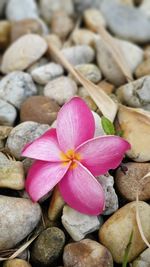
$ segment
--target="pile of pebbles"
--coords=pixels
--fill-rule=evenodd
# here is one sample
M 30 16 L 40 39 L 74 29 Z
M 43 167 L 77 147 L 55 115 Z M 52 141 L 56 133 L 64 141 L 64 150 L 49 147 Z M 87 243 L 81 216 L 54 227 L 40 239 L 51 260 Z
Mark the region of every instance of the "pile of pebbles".
M 33 267 L 37 266 L 56 267 L 106 267 L 121 266 L 126 248 L 133 230 L 133 237 L 128 259 L 132 267 L 150 267 L 150 250 L 142 240 L 136 221 L 136 193 L 139 188 L 139 212 L 144 235 L 150 243 L 150 162 L 150 36 L 150 0 L 144 0 L 48 0 L 0 0 L 0 258 L 9 256 L 33 236 L 38 234 L 37 238 L 22 252 L 15 259 L 0 261 L 0 266 L 7 267 Z M 105 135 L 101 122 L 101 112 L 84 87 L 70 74 L 64 68 L 52 53 L 49 46 L 51 44 L 58 48 L 70 63 L 89 80 L 103 90 L 119 107 L 114 123 L 116 128 L 120 130 L 124 138 L 129 141 L 132 147 L 127 153 L 121 168 L 96 178 L 105 191 L 106 205 L 104 213 L 99 216 L 89 216 L 78 212 L 67 205 L 62 198 L 57 187 L 37 203 L 33 203 L 25 191 L 25 179 L 32 160 L 21 157 L 21 151 L 25 144 L 34 140 L 56 124 L 57 114 L 63 104 L 75 96 L 80 96 L 87 104 L 93 113 L 96 126 L 95 136 Z M 134 79 L 128 83 L 102 36 L 94 31 L 98 24 L 105 28 L 113 37 L 117 47 L 121 52 Z M 146 179 L 140 181 L 146 175 Z

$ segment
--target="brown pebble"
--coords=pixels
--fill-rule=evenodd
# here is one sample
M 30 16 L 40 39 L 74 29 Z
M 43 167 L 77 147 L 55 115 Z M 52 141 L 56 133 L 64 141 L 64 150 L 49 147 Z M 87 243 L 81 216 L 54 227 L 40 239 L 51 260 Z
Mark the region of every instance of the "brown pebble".
M 27 261 L 20 259 L 13 259 L 11 260 L 6 260 L 8 261 L 4 262 L 3 267 L 31 267 L 31 266 Z
M 26 101 L 25 100 L 21 106 L 20 114 L 20 118 L 22 122 L 27 121 L 32 121 L 44 124 L 49 124 L 50 126 L 55 119 L 56 119 L 58 111 L 59 111 L 59 106 L 55 101 L 50 99 L 49 97 L 43 96 L 32 96 L 34 97 L 29 97 Z
M 5 21 L 0 21 L 0 50 L 2 50 L 6 48 L 9 44 L 10 40 L 10 36 L 11 28 L 10 22 L 3 20 Z

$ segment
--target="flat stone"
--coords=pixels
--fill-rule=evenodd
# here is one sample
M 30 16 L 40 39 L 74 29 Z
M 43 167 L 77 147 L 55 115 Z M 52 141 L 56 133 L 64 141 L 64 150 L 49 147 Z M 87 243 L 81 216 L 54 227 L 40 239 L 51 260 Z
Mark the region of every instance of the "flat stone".
M 69 206 L 65 205 L 63 209 L 63 214 L 61 218 L 63 226 L 72 238 L 75 241 L 79 241 L 84 238 L 87 234 L 91 233 L 99 229 L 103 222 L 102 217 L 98 218 L 97 216 L 91 216 L 78 212 L 70 207 Z
M 17 112 L 15 108 L 13 107 L 14 106 L 1 99 L 0 100 L 0 124 L 3 125 L 11 126 L 13 125 L 15 121 L 17 116 Z
M 2 59 L 1 71 L 4 73 L 8 73 L 17 70 L 24 70 L 40 58 L 42 57 L 42 55 L 46 52 L 47 48 L 47 44 L 46 42 L 43 38 L 36 34 L 26 34 L 15 41 L 5 52 Z
M 29 121 L 18 124 L 16 127 L 14 127 L 9 136 L 6 143 L 6 147 L 8 148 L 12 155 L 18 159 L 21 159 L 21 152 L 24 146 L 28 143 L 34 140 L 40 136 L 49 129 L 49 125 L 45 124 L 41 124 L 34 122 Z
M 37 5 L 35 0 L 22 0 L 24 1 L 16 0 L 9 0 L 6 7 L 6 16 L 8 20 L 14 21 L 30 18 L 37 18 L 38 16 L 38 10 Z
M 62 75 L 63 75 L 64 71 L 63 67 L 59 64 L 57 64 L 52 62 L 50 63 L 45 65 L 38 68 L 35 68 L 31 73 L 31 75 L 34 81 L 42 85 L 45 85 L 50 81 Z
M 125 172 L 125 173 L 119 168 L 116 173 L 115 182 L 117 188 L 120 194 L 126 199 L 132 201 L 136 199 L 137 189 L 139 193 L 139 199 L 141 200 L 145 200 L 145 201 L 150 199 L 150 184 L 149 179 L 150 181 L 150 175 L 149 175 L 143 179 L 142 178 L 150 172 L 150 164 L 148 163 L 141 163 L 130 162 L 122 164 L 128 169 Z
M 113 267 L 113 260 L 111 254 L 108 249 L 97 242 L 89 239 L 84 239 L 84 240 L 66 245 L 64 251 L 63 258 L 64 266 L 67 267 L 92 267 L 98 267 L 102 266 L 109 267 Z
M 5 20 L 1 20 L 0 23 L 0 50 L 7 49 L 5 48 L 9 45 L 10 41 L 11 26 L 10 22 Z
M 69 100 L 74 96 L 77 94 L 77 86 L 75 82 L 70 78 L 65 76 L 61 76 L 61 77 L 55 79 L 51 81 L 45 86 L 44 91 L 44 95 L 48 97 L 49 97 L 54 100 L 60 105 L 62 105 Z
M 34 84 L 30 75 L 30 74 L 24 72 L 18 71 L 14 72 L 13 72 L 5 76 L 0 82 L 0 98 L 1 98 L 6 101 L 18 108 L 20 108 L 21 103 L 28 98 L 28 97 L 33 95 L 36 94 L 37 90 Z M 4 105 L 5 109 L 7 108 Z
M 31 267 L 31 266 L 27 261 L 20 259 L 15 259 L 11 260 L 8 260 L 4 262 L 3 267 Z
M 7 249 L 12 248 L 15 246 L 22 240 L 30 233 L 32 232 L 37 225 L 39 221 L 41 216 L 41 212 L 39 204 L 35 203 L 34 203 L 28 199 L 10 197 L 4 196 L 0 196 L 0 223 L 1 227 L 0 236 L 0 250 L 4 250 Z
M 104 223 L 100 229 L 99 234 L 100 242 L 109 249 L 112 254 L 114 261 L 118 263 L 122 263 L 124 258 L 125 250 L 129 241 L 130 235 L 133 230 L 133 237 L 128 256 L 128 261 L 130 262 L 138 256 L 146 247 L 146 245 L 142 239 L 136 222 L 136 201 L 133 201 L 124 206 L 116 212 Z M 150 225 L 149 221 L 150 215 L 150 205 L 144 202 L 140 201 L 138 205 L 139 209 L 140 218 L 144 234 L 147 240 L 150 242 Z

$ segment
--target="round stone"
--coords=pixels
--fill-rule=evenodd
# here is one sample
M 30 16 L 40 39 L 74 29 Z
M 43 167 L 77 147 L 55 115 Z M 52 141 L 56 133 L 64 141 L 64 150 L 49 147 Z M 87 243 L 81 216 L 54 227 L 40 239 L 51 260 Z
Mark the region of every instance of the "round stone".
M 1 125 L 5 125 L 12 126 L 14 123 L 17 116 L 17 112 L 13 105 L 12 105 L 1 99 L 0 100 L 0 123 Z
M 5 261 L 5 264 L 4 262 L 3 267 L 31 267 L 31 266 L 27 261 L 20 259 L 12 259 L 14 260 L 9 260 Z

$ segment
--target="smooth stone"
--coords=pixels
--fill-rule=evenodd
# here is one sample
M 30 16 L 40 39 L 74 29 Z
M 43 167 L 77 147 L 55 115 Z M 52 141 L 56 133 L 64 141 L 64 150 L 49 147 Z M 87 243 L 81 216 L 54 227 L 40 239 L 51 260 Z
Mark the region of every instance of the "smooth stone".
M 12 130 L 9 136 L 8 137 L 6 144 L 7 149 L 8 148 L 12 155 L 18 159 L 21 159 L 21 152 L 24 146 L 28 143 L 34 140 L 39 137 L 45 132 L 49 129 L 49 125 L 45 124 L 41 124 L 34 122 L 29 121 L 18 124 L 16 127 L 15 126 Z
M 96 37 L 95 33 L 94 33 L 91 31 L 87 29 L 77 29 L 73 31 L 72 34 L 72 40 L 75 45 L 87 45 L 93 47 L 95 47 L 95 37 Z
M 14 21 L 18 21 L 23 19 L 32 18 L 38 18 L 38 10 L 37 5 L 35 0 L 22 0 L 24 1 L 16 0 L 9 0 L 6 7 L 6 16 L 8 20 Z
M 0 250 L 3 250 L 15 247 L 19 242 L 23 240 L 26 236 L 32 232 L 37 225 L 41 217 L 41 210 L 39 204 L 36 203 L 36 204 L 31 201 L 27 199 L 11 197 L 4 196 L 0 196 L 0 223 L 1 227 L 0 236 Z
M 48 60 L 46 57 L 41 57 L 41 58 L 28 67 L 26 71 L 31 75 L 32 71 L 47 64 L 48 64 L 49 61 Z
M 3 125 L 11 126 L 13 125 L 15 121 L 17 116 L 17 112 L 13 105 L 12 106 L 9 102 L 8 104 L 5 100 L 0 99 L 0 124 Z
M 126 84 L 117 89 L 116 93 L 118 98 L 120 102 L 127 105 L 131 107 L 135 107 L 136 108 L 141 107 L 146 109 L 147 105 L 150 104 L 150 76 L 146 76 L 132 82 Z
M 43 38 L 36 34 L 26 34 L 15 41 L 5 52 L 2 59 L 1 71 L 4 73 L 8 73 L 17 70 L 23 70 L 27 68 L 36 61 L 44 55 L 47 49 L 47 44 L 45 40 Z
M 11 25 L 9 21 L 5 20 L 1 20 L 0 23 L 0 50 L 7 49 L 5 48 L 9 45 L 10 41 Z
M 145 60 L 150 57 L 150 45 L 147 45 L 144 49 L 144 58 Z
M 56 221 L 61 215 L 63 208 L 65 204 L 65 203 L 61 195 L 57 186 L 56 186 L 53 191 L 52 193 L 52 197 L 50 201 L 50 204 L 48 210 L 48 217 L 50 221 Z
M 137 67 L 135 72 L 135 76 L 138 78 L 140 78 L 147 75 L 150 75 L 150 57 L 147 58 L 147 59 L 140 63 Z
M 12 127 L 8 126 L 6 126 L 0 125 L 0 140 L 6 139 L 9 135 L 12 129 Z
M 108 249 L 97 242 L 89 239 L 84 239 L 84 240 L 66 245 L 64 249 L 63 258 L 64 266 L 67 267 L 103 267 L 101 266 L 108 267 L 113 267 L 113 260 L 111 254 Z
M 144 0 L 141 2 L 141 6 L 140 4 L 139 9 L 145 13 L 149 18 L 150 16 L 150 1 L 148 0 Z
M 86 45 L 76 45 L 71 47 L 62 49 L 61 51 L 65 57 L 72 65 L 76 65 L 83 64 L 91 63 L 94 59 L 95 54 L 94 51 L 90 46 Z
M 6 75 L 0 82 L 0 98 L 1 98 L 6 101 L 13 105 L 17 108 L 20 108 L 20 106 L 24 100 L 25 100 L 30 96 L 35 95 L 37 92 L 37 90 L 30 75 L 30 74 L 23 72 L 19 71 L 15 71 Z
M 59 36 L 61 38 L 59 39 L 65 40 L 74 28 L 74 24 L 73 20 L 66 12 L 62 10 L 58 10 L 53 13 L 51 20 L 51 29 L 52 33 L 53 33 Z M 62 26 L 63 24 L 63 28 Z
M 40 8 L 41 14 L 46 22 L 49 23 L 51 21 L 52 15 L 55 12 L 61 10 L 61 11 L 65 11 L 67 15 L 73 15 L 74 11 L 73 1 L 71 0 L 40 0 Z
M 127 162 L 129 163 L 124 163 L 123 166 L 127 169 L 124 173 L 121 168 L 118 169 L 116 173 L 115 179 L 115 183 L 119 193 L 126 199 L 130 201 L 132 201 L 136 199 L 137 189 L 139 193 L 139 199 L 141 200 L 145 200 L 145 201 L 150 199 L 150 185 L 149 178 L 150 180 L 150 175 L 146 177 L 146 178 L 142 180 L 142 178 L 150 172 L 150 164 L 148 163 L 143 163 Z
M 91 0 L 93 1 L 89 0 L 74 0 L 75 9 L 77 12 L 82 14 L 84 10 L 88 9 L 89 8 L 94 8 L 99 9 L 100 7 L 100 5 L 103 0 Z
M 150 21 L 148 16 L 141 10 L 137 8 L 119 3 L 117 0 L 111 0 L 111 2 L 106 1 L 102 1 L 101 7 L 101 11 L 105 18 L 107 23 L 107 25 L 111 32 L 115 34 L 117 36 L 124 39 L 139 43 L 144 43 L 150 41 Z
M 84 238 L 87 234 L 91 233 L 99 229 L 103 222 L 102 217 L 98 218 L 97 216 L 90 216 L 79 212 L 66 205 L 65 205 L 63 209 L 63 214 L 61 218 L 62 223 L 64 227 L 74 241 L 79 241 Z
M 112 95 L 113 91 L 114 93 L 115 87 L 114 85 L 110 83 L 105 80 L 103 80 L 99 82 L 98 85 L 106 94 L 111 95 Z
M 119 205 L 118 202 L 118 197 L 115 191 L 114 186 L 114 180 L 113 176 L 112 176 L 108 173 L 109 174 L 102 175 L 98 177 L 97 178 L 98 181 L 102 186 L 104 192 L 105 198 L 105 209 L 103 213 L 103 215 L 109 215 L 113 213 L 117 210 L 118 210 Z
M 100 25 L 104 27 L 106 26 L 106 22 L 105 19 L 100 11 L 101 10 L 99 10 L 95 8 L 88 8 L 87 10 L 86 8 L 83 14 L 83 19 L 86 26 L 86 27 L 92 31 L 96 31 L 99 26 Z
M 53 45 L 57 47 L 55 48 L 61 49 L 62 47 L 62 42 L 60 38 L 55 34 L 54 33 L 52 34 L 52 33 L 45 36 L 45 40 L 47 43 L 48 44 L 53 44 Z M 51 56 L 52 56 L 51 54 L 51 50 L 50 52 L 48 47 L 48 51 Z
M 32 248 L 31 253 L 31 257 L 36 264 L 40 264 L 43 266 L 54 266 L 54 265 L 59 258 L 62 252 L 63 248 L 65 244 L 65 236 L 62 230 L 56 227 L 50 227 L 52 228 L 48 228 L 42 232 L 34 242 Z
M 117 116 L 118 121 L 120 130 L 122 131 L 122 137 L 126 139 L 131 145 L 131 149 L 126 153 L 128 157 L 137 162 L 145 162 L 150 160 L 150 152 L 149 154 L 150 148 L 150 134 L 149 136 L 150 128 L 150 112 L 146 111 L 142 109 L 134 108 L 130 108 L 123 105 L 119 107 L 119 110 Z M 142 140 L 142 142 L 139 141 Z
M 20 118 L 22 122 L 25 121 L 32 121 L 37 122 L 43 124 L 47 124 L 51 125 L 54 120 L 56 119 L 57 115 L 58 112 L 60 108 L 56 102 L 48 97 L 44 96 L 32 96 L 22 103 L 20 111 Z
M 97 83 L 101 80 L 102 76 L 100 69 L 95 65 L 93 64 L 79 64 L 81 65 L 76 65 L 75 69 L 79 71 L 85 78 L 96 84 Z M 75 80 L 77 84 L 80 84 L 76 79 Z
M 90 96 L 85 96 L 87 97 L 83 97 L 83 99 L 91 110 L 95 112 L 98 108 L 94 101 Z
M 125 83 L 125 77 L 116 62 L 115 58 L 111 52 L 109 50 L 106 43 L 101 38 L 97 38 L 96 42 L 97 56 L 97 61 L 98 65 L 104 76 L 107 80 L 117 86 L 118 86 Z M 143 50 L 136 45 L 126 41 L 120 40 L 114 38 L 114 42 L 116 42 L 116 46 L 118 45 L 120 50 L 124 57 L 131 73 L 133 74 L 136 68 L 142 60 L 143 58 Z
M 45 85 L 50 81 L 62 75 L 63 75 L 64 71 L 63 67 L 59 64 L 57 64 L 53 62 L 50 63 L 45 65 L 34 69 L 31 73 L 31 75 L 34 81 L 42 85 Z
M 138 256 L 146 247 L 146 245 L 142 239 L 136 222 L 136 200 L 127 204 L 120 209 L 111 216 L 102 226 L 99 231 L 99 238 L 101 243 L 109 249 L 112 254 L 114 261 L 118 263 L 122 263 L 123 262 L 125 250 L 129 241 L 130 235 L 133 230 L 133 236 L 128 257 L 128 261 L 130 262 Z M 144 202 L 139 201 L 138 208 L 139 206 L 139 211 L 142 227 L 145 236 L 150 243 L 150 225 L 149 221 L 150 215 L 150 205 Z
M 31 265 L 29 264 L 30 263 L 22 259 L 11 259 L 13 260 L 8 260 L 4 262 L 3 267 L 31 267 Z
M 150 263 L 148 262 L 146 262 L 142 260 L 134 260 L 132 263 L 132 267 L 149 267 L 150 265 Z
M 45 86 L 44 91 L 44 95 L 48 97 L 49 97 L 54 100 L 60 105 L 62 105 L 69 100 L 74 96 L 77 94 L 77 86 L 75 82 L 70 78 L 65 76 L 61 76 L 61 77 L 55 79 L 51 81 Z
M 135 259 L 132 263 L 132 267 L 149 267 L 150 265 L 150 248 L 148 248 L 142 252 L 137 259 Z
M 92 111 L 93 117 L 94 115 L 95 127 L 95 132 L 94 137 L 102 136 L 106 134 L 105 133 L 102 126 L 101 122 L 101 118 L 96 112 Z

